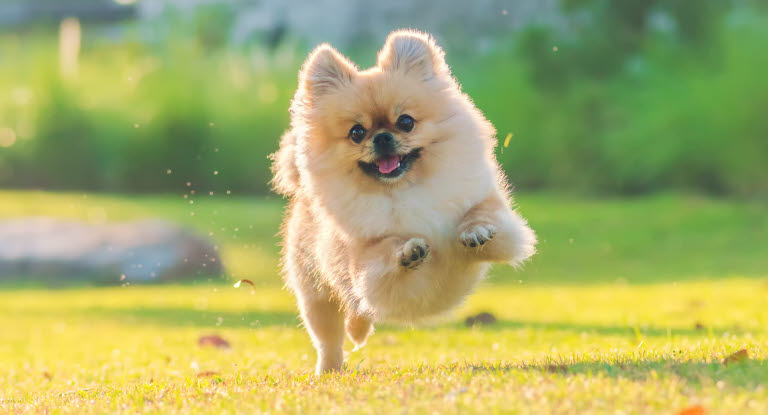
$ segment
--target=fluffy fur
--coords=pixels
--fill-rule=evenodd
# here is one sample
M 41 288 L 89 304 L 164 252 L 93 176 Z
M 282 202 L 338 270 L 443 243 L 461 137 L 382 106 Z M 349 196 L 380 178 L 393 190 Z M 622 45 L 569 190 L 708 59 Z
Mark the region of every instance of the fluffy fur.
M 507 184 L 494 155 L 495 130 L 451 76 L 442 51 L 431 36 L 413 31 L 392 32 L 379 54 L 376 66 L 362 71 L 326 43 L 314 49 L 300 72 L 298 89 L 291 107 L 291 127 L 281 139 L 279 151 L 273 155 L 274 188 L 290 199 L 283 227 L 283 267 L 287 286 L 295 293 L 301 315 L 318 354 L 317 373 L 342 369 L 344 333 L 359 347 L 366 342 L 375 321 L 418 322 L 445 312 L 458 305 L 484 275 L 491 262 L 519 263 L 534 254 L 536 237 L 523 218 L 512 209 Z M 405 163 L 407 153 L 414 160 L 399 177 L 375 177 L 360 166 L 366 163 L 375 170 L 378 156 L 372 138 L 381 132 L 392 134 L 398 156 Z M 397 119 L 405 113 L 415 120 L 412 131 L 397 129 Z M 350 138 L 353 125 L 364 126 L 367 135 L 358 143 Z

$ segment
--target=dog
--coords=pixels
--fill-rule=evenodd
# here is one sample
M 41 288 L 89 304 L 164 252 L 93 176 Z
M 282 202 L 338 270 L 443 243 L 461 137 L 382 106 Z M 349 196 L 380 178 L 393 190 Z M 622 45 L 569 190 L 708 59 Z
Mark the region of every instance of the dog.
M 291 124 L 272 159 L 273 188 L 289 200 L 282 228 L 284 280 L 296 297 L 300 314 L 317 352 L 316 374 L 342 370 L 345 333 L 358 348 L 365 344 L 376 321 L 418 323 L 441 315 L 458 305 L 484 276 L 491 262 L 521 263 L 535 253 L 536 237 L 526 222 L 511 206 L 510 190 L 494 154 L 496 130 L 463 92 L 450 71 L 441 48 L 430 35 L 408 29 L 391 32 L 378 56 L 376 66 L 362 71 L 327 43 L 319 46 L 310 54 L 299 73 L 298 87 L 290 108 Z

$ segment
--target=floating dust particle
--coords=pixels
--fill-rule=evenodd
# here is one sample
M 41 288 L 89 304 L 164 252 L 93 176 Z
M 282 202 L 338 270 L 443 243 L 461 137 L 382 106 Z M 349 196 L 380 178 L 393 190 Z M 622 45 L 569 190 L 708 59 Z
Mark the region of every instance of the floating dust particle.
M 504 146 L 505 148 L 508 147 L 509 144 L 512 137 L 513 137 L 513 133 L 510 132 L 506 137 L 504 142 Z

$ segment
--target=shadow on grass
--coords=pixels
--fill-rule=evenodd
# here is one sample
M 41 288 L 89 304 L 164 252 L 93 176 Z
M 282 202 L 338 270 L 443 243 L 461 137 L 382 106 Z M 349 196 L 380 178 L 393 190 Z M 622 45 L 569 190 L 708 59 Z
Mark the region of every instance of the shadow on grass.
M 65 311 L 60 317 L 76 317 L 94 319 L 106 319 L 131 324 L 162 325 L 172 327 L 243 328 L 284 327 L 295 328 L 300 326 L 299 312 L 283 311 L 249 310 L 244 312 L 213 310 L 199 310 L 187 308 L 141 307 L 139 308 L 93 308 Z M 658 337 L 681 336 L 701 337 L 708 336 L 721 336 L 726 332 L 739 335 L 750 331 L 738 327 L 700 328 L 682 328 L 676 327 L 666 328 L 644 325 L 637 326 L 597 325 L 556 322 L 538 322 L 501 320 L 489 325 L 468 327 L 459 322 L 420 328 L 425 331 L 433 331 L 445 329 L 495 331 L 528 329 L 538 331 L 567 332 L 575 334 L 583 333 L 600 335 L 634 337 Z M 402 326 L 381 324 L 377 328 L 394 331 L 411 330 Z
M 685 385 L 693 386 L 712 385 L 717 384 L 719 389 L 724 388 L 752 389 L 765 386 L 768 381 L 765 376 L 768 365 L 768 361 L 761 359 L 749 359 L 727 365 L 717 358 L 711 361 L 672 359 L 620 359 L 609 360 L 585 360 L 573 362 L 554 360 L 531 364 L 498 362 L 460 363 L 433 366 L 423 365 L 413 368 L 396 368 L 394 372 L 407 372 L 414 371 L 416 376 L 425 377 L 443 377 L 449 374 L 463 374 L 468 373 L 474 376 L 488 375 L 513 377 L 517 374 L 528 372 L 538 372 L 554 378 L 583 377 L 591 378 L 598 377 L 607 377 L 615 379 L 625 379 L 636 382 L 654 383 L 661 379 L 675 378 L 683 381 Z M 392 368 L 355 370 L 351 368 L 353 375 L 365 377 L 378 377 L 392 371 Z M 543 380 L 549 384 L 551 380 Z
M 186 308 L 154 308 L 142 307 L 140 308 L 90 308 L 64 312 L 61 318 L 71 317 L 93 319 L 105 319 L 128 324 L 147 325 L 157 325 L 173 327 L 237 328 L 290 327 L 298 327 L 300 321 L 297 313 L 276 311 L 250 311 L 242 312 L 207 310 L 198 310 Z
M 454 370 L 467 370 L 473 373 L 489 373 L 494 374 L 521 371 L 533 371 L 550 373 L 556 376 L 586 375 L 590 376 L 601 375 L 616 378 L 624 378 L 636 381 L 648 380 L 653 381 L 659 378 L 677 377 L 685 380 L 687 384 L 698 385 L 723 381 L 724 385 L 747 388 L 765 385 L 768 362 L 762 359 L 752 359 L 726 365 L 716 358 L 709 362 L 701 360 L 641 359 L 635 360 L 621 359 L 614 361 L 591 360 L 574 362 L 556 361 L 534 364 L 483 363 L 479 364 L 457 365 Z
M 539 331 L 563 331 L 578 334 L 582 333 L 614 336 L 645 337 L 692 336 L 702 336 L 715 335 L 719 336 L 727 332 L 734 334 L 740 334 L 748 331 L 737 327 L 723 328 L 692 327 L 688 328 L 672 327 L 666 328 L 646 325 L 630 326 L 580 324 L 574 323 L 552 322 L 539 322 L 500 320 L 495 323 L 468 328 L 463 324 L 449 325 L 453 328 L 462 328 L 470 330 L 482 330 L 493 331 L 529 329 Z

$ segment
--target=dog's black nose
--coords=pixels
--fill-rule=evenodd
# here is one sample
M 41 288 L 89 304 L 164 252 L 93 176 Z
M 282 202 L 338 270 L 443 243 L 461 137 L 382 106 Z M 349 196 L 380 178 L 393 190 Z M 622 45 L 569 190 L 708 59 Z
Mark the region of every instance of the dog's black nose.
M 376 135 L 374 138 L 373 142 L 375 146 L 383 145 L 389 143 L 391 143 L 394 139 L 394 138 L 391 133 L 385 132 L 386 133 L 381 133 Z
M 385 156 L 393 154 L 396 152 L 396 142 L 394 138 L 391 133 L 386 132 L 384 133 L 380 133 L 375 136 L 373 140 L 374 147 L 374 151 L 380 156 Z

